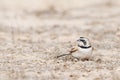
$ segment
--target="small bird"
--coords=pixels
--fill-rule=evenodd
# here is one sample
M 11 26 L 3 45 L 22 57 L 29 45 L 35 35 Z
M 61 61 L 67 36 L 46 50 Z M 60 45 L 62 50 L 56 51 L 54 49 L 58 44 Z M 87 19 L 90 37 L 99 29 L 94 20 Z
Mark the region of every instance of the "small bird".
M 77 47 L 74 47 L 70 50 L 68 54 L 64 54 L 59 56 L 57 56 L 57 58 L 68 55 L 71 55 L 77 59 L 77 60 L 82 59 L 89 59 L 92 54 L 93 49 L 90 43 L 88 38 L 82 37 L 80 37 L 77 41 Z

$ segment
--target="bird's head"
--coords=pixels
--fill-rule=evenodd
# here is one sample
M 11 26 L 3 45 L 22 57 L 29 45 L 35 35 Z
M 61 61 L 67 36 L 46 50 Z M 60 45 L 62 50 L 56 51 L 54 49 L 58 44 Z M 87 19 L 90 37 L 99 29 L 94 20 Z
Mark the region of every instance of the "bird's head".
M 86 46 L 84 47 L 90 46 L 89 39 L 84 37 L 81 37 L 77 40 L 78 46 Z

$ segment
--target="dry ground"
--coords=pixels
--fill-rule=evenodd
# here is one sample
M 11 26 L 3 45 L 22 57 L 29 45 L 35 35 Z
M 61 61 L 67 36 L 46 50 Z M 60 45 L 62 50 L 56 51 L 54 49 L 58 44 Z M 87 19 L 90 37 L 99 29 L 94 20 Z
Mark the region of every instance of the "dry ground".
M 87 0 L 87 2 L 80 0 L 74 0 L 77 2 L 72 1 L 70 4 L 61 0 L 61 3 L 54 3 L 54 0 L 50 0 L 52 1 L 47 4 L 47 8 L 44 4 L 42 9 L 38 3 L 42 4 L 42 2 L 35 0 L 33 7 L 31 1 L 30 4 L 27 4 L 27 0 L 21 0 L 21 4 L 19 0 L 8 1 L 10 0 L 0 0 L 0 38 L 0 80 L 120 80 L 120 23 L 120 0 L 90 0 L 92 1 Z M 56 59 L 55 56 L 62 54 L 68 53 L 70 46 L 74 44 L 74 42 L 81 36 L 88 37 L 91 41 L 94 48 L 93 57 L 92 61 L 80 61 L 76 62 L 69 60 L 65 60 L 64 58 Z M 37 6 L 34 5 L 37 4 Z M 73 6 L 72 3 L 73 2 Z

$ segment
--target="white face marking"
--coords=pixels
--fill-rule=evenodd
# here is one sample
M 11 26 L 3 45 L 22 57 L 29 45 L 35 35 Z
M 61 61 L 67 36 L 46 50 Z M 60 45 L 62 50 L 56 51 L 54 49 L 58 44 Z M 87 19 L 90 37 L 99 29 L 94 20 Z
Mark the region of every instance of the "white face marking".
M 77 41 L 78 45 L 83 46 L 84 46 L 84 43 L 81 41 Z

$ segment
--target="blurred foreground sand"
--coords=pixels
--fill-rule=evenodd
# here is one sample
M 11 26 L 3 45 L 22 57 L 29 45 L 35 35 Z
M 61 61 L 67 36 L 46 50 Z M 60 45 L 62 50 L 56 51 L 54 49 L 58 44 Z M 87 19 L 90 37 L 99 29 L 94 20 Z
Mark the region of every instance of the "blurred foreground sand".
M 120 0 L 58 0 L 60 1 L 52 0 L 0 0 L 0 80 L 120 80 L 120 23 Z M 58 55 L 67 53 L 69 49 L 71 44 L 75 42 L 80 36 L 85 36 L 89 38 L 92 42 L 94 48 L 93 57 L 93 61 L 82 61 L 74 62 L 70 60 L 64 61 L 64 58 L 58 59 L 53 58 Z

